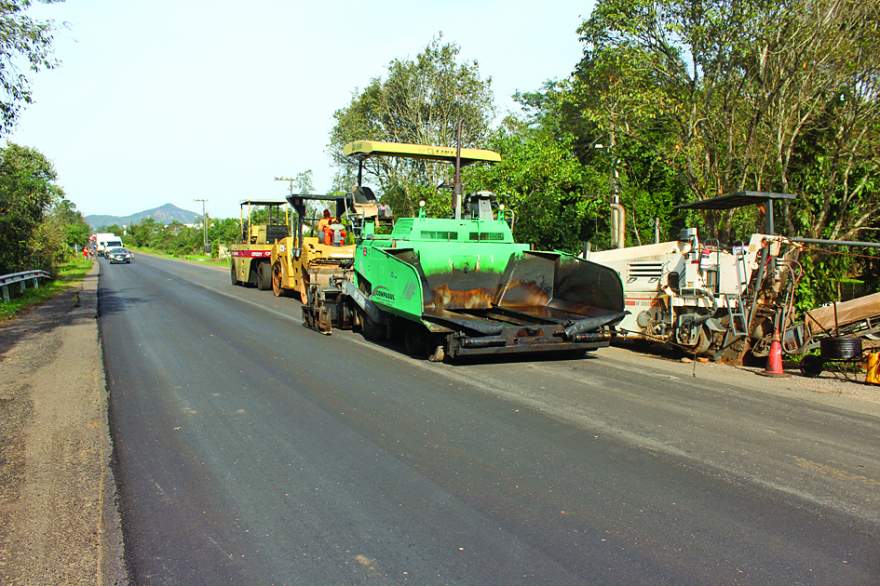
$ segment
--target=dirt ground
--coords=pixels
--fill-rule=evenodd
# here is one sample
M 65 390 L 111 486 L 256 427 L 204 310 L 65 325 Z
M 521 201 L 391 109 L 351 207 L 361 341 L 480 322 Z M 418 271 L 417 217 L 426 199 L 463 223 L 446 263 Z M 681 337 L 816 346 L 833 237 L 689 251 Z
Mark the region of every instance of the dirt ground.
M 835 406 L 848 410 L 880 414 L 880 386 L 865 384 L 865 372 L 843 372 L 832 365 L 830 370 L 824 370 L 819 377 L 811 378 L 802 375 L 796 363 L 784 362 L 784 370 L 788 377 L 772 378 L 758 375 L 764 369 L 759 366 L 738 366 L 711 362 L 693 361 L 686 357 L 682 358 L 681 353 L 661 346 L 627 341 L 616 347 L 604 349 L 601 354 L 604 358 L 632 364 L 636 364 L 645 359 L 651 360 L 652 364 L 678 376 L 690 376 L 724 382 L 756 391 L 797 398 Z
M 107 420 L 107 399 L 96 315 L 98 264 L 81 285 L 0 326 L 0 584 L 126 584 L 121 529 L 111 468 L 112 447 Z

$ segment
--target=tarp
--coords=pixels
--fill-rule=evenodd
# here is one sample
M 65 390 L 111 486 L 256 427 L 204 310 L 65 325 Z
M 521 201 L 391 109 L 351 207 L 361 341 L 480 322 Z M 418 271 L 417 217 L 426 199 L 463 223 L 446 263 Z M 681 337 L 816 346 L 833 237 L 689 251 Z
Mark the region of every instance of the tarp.
M 807 312 L 804 323 L 813 335 L 828 332 L 833 334 L 835 329 L 835 306 L 836 304 L 837 326 L 842 327 L 870 318 L 874 318 L 880 321 L 880 292 L 847 301 L 822 307 Z

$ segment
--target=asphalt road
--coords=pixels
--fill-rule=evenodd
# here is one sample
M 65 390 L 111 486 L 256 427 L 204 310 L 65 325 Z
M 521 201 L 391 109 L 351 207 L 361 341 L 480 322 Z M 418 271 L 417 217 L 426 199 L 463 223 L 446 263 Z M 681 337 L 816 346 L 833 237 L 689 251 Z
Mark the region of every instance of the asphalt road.
M 231 285 L 226 272 L 141 256 L 132 265 L 102 266 L 100 310 L 127 558 L 137 584 L 811 584 L 880 584 L 880 417 L 704 379 L 673 376 L 652 358 L 622 357 L 619 349 L 581 360 L 500 361 L 459 365 L 423 363 L 344 331 L 326 337 L 301 327 L 297 301 Z

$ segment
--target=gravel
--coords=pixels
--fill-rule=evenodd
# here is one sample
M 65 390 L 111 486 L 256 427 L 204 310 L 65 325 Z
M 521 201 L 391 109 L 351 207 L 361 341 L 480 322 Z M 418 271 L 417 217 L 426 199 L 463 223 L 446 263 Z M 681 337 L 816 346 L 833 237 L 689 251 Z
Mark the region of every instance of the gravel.
M 122 534 L 111 467 L 112 448 L 107 417 L 107 399 L 96 315 L 98 264 L 81 285 L 59 295 L 31 311 L 0 326 L 0 584 L 127 584 L 123 558 Z

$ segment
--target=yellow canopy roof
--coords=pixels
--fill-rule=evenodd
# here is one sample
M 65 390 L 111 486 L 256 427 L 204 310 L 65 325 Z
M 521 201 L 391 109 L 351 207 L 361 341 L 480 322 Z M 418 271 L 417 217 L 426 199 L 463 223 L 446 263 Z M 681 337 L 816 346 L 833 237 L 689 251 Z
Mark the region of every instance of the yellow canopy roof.
M 451 163 L 455 162 L 457 148 L 453 147 L 361 140 L 349 143 L 343 147 L 343 153 L 347 156 L 366 158 L 372 156 L 392 156 L 443 161 Z M 498 162 L 502 160 L 498 152 L 482 149 L 462 148 L 460 154 L 461 164 L 465 165 L 478 162 Z

